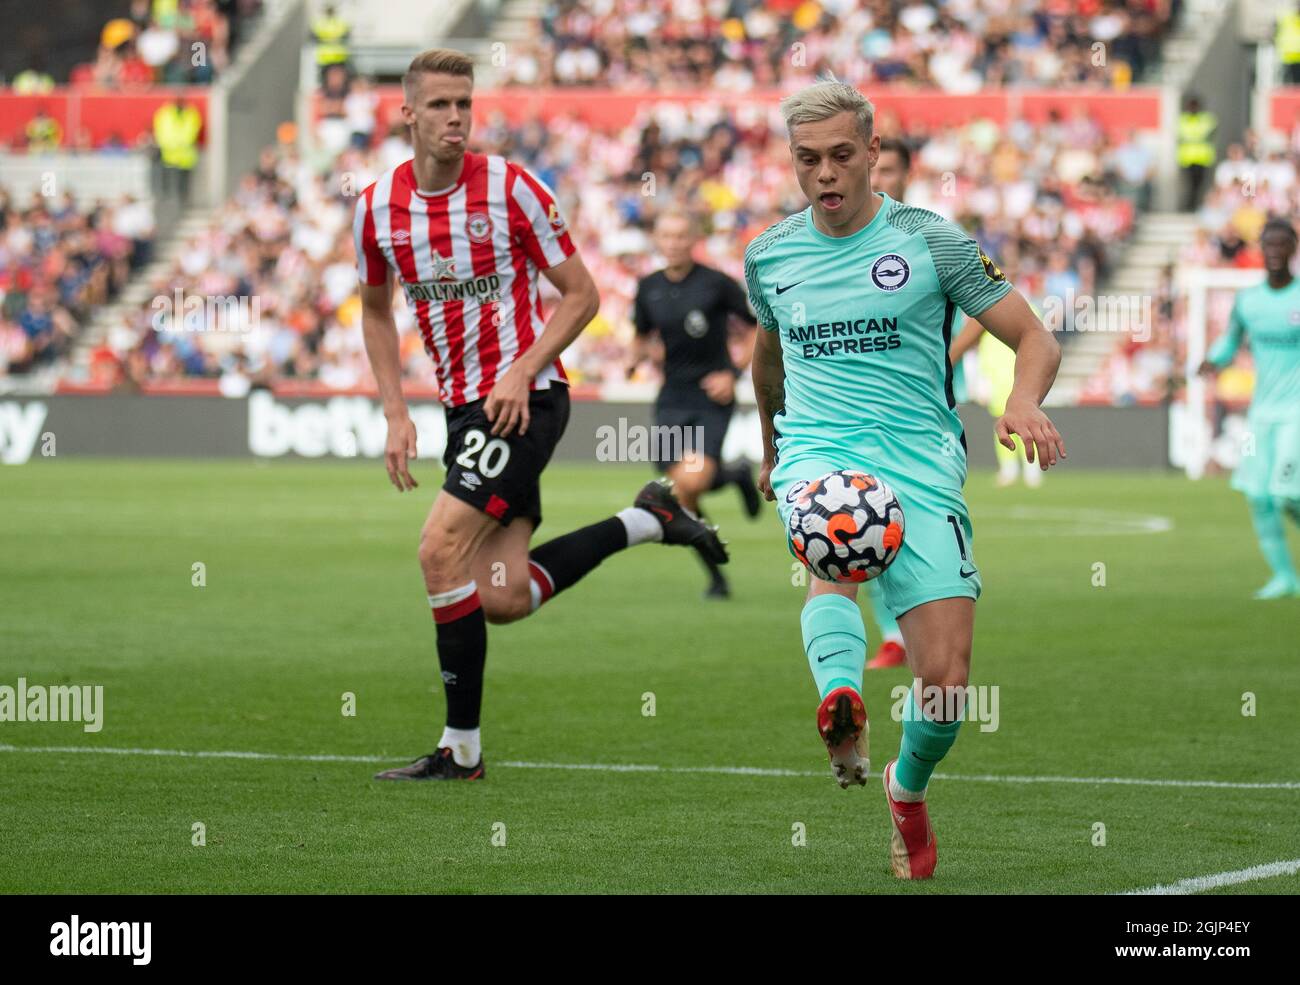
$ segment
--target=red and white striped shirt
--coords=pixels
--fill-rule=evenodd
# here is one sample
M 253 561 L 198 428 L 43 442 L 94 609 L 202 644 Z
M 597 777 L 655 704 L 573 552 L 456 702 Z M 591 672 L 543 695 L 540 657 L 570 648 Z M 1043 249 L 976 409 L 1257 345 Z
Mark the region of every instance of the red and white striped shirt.
M 412 160 L 391 169 L 363 192 L 356 206 L 353 228 L 360 282 L 373 286 L 384 284 L 391 267 L 414 310 L 425 349 L 434 360 L 441 402 L 450 408 L 484 398 L 512 362 L 533 346 L 545 327 L 538 289 L 538 273 L 569 258 L 576 251 L 551 190 L 526 168 L 498 156 L 466 153 L 460 179 L 453 187 L 432 193 L 419 191 Z M 558 357 L 534 377 L 531 389 L 545 389 L 554 381 L 569 382 Z

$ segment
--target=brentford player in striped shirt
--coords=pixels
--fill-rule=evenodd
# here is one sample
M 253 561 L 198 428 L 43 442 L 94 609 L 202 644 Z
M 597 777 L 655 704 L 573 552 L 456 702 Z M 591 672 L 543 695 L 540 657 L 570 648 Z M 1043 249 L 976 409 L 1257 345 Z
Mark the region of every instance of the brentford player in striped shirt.
M 469 153 L 473 67 L 469 56 L 443 48 L 417 55 L 404 78 L 403 118 L 411 132 L 414 159 L 392 169 L 361 194 L 354 221 L 365 345 L 388 423 L 385 466 L 399 492 L 417 488 L 408 461 L 416 457 L 416 433 L 402 393 L 398 335 L 393 314 L 393 283 L 399 283 L 416 315 L 426 351 L 434 361 L 447 420 L 446 477 L 421 532 L 419 557 L 436 628 L 437 649 L 447 704 L 446 725 L 435 751 L 410 765 L 376 774 L 378 779 L 483 779 L 479 720 L 486 652 L 486 624 L 522 619 L 619 550 L 643 542 L 688 545 L 716 564 L 727 560 L 716 531 L 682 508 L 665 482 L 648 483 L 629 509 L 529 550 L 530 538 L 541 520 L 539 478 L 569 420 L 569 395 L 560 355 L 598 310 L 598 292 L 572 241 L 552 191 L 526 168 L 497 156 Z M 558 289 L 561 299 L 547 318 L 539 299 L 539 271 Z

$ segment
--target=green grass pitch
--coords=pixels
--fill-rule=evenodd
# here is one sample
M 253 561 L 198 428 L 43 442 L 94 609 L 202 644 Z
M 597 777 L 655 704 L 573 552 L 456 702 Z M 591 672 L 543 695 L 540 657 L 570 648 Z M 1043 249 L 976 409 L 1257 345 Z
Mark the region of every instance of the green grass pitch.
M 999 686 L 999 729 L 965 728 L 930 791 L 940 864 L 931 883 L 902 885 L 888 872 L 888 817 L 878 779 L 845 792 L 832 782 L 814 725 L 816 697 L 799 640 L 801 598 L 773 511 L 747 522 L 731 489 L 708 501 L 732 548 L 733 600 L 705 603 L 698 563 L 685 551 L 649 544 L 618 555 L 529 620 L 491 629 L 483 728 L 488 781 L 470 784 L 378 784 L 370 774 L 431 750 L 443 715 L 432 628 L 415 557 L 417 532 L 442 472 L 421 462 L 419 491 L 399 498 L 377 464 L 80 461 L 46 461 L 0 471 L 0 684 L 103 684 L 104 729 L 89 735 L 78 724 L 0 722 L 0 890 L 50 892 L 1115 892 L 1300 857 L 1300 600 L 1252 603 L 1249 593 L 1266 580 L 1243 500 L 1220 479 L 1191 483 L 1173 474 L 1057 473 L 1039 490 L 996 491 L 987 472 L 967 484 L 985 590 L 978 611 L 973 683 Z M 635 466 L 553 466 L 545 476 L 546 538 L 626 506 L 648 472 Z M 898 750 L 889 691 L 909 678 L 904 670 L 866 674 L 875 771 Z M 363 758 L 353 761 L 108 754 L 59 747 L 238 752 Z M 1269 788 L 1067 782 L 1062 777 L 1293 784 Z M 1220 891 L 1296 894 L 1300 876 L 1282 876 Z M 543 768 L 521 764 L 658 766 L 658 770 Z M 691 772 L 691 767 L 755 767 L 770 773 Z M 341 714 L 343 692 L 356 694 L 356 717 Z M 206 565 L 206 588 L 190 584 L 195 562 Z M 191 845 L 195 822 L 206 826 L 206 846 Z M 1256 695 L 1256 715 L 1242 715 L 1244 692 Z

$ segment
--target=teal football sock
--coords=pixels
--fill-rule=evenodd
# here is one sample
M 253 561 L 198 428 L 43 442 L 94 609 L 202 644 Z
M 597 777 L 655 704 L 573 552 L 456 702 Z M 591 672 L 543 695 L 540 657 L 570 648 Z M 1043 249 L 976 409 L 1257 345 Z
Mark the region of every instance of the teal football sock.
M 1277 501 L 1270 497 L 1248 497 L 1255 530 L 1261 551 L 1275 577 L 1296 580 L 1296 573 L 1288 546 Z
M 897 621 L 885 602 L 883 588 L 880 584 L 878 578 L 867 583 L 868 595 L 876 623 L 881 632 L 884 641 L 899 641 L 902 637 Z
M 938 722 L 926 716 L 916 704 L 914 689 L 909 691 L 903 714 L 903 733 L 899 756 L 893 772 L 893 778 L 904 790 L 918 793 L 924 791 L 935 768 L 955 742 L 961 723 L 961 719 L 951 722 Z
M 838 594 L 817 595 L 807 602 L 802 611 L 801 622 L 804 646 L 812 673 L 821 699 L 838 686 L 851 686 L 860 692 L 866 651 L 866 634 L 860 610 L 854 600 Z

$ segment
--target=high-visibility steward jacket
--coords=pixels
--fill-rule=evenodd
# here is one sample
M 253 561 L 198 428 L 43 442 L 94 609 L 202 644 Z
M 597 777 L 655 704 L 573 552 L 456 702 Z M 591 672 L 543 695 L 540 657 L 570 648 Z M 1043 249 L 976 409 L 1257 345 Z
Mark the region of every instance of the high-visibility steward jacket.
M 1195 165 L 1211 166 L 1215 163 L 1216 151 L 1211 138 L 1217 126 L 1217 119 L 1213 113 L 1203 110 L 1197 113 L 1183 112 L 1179 114 L 1177 130 L 1177 163 L 1180 169 Z
M 197 141 L 202 128 L 202 119 L 198 110 L 192 106 L 181 107 L 170 102 L 159 107 L 153 118 L 154 137 L 160 151 L 164 166 L 185 170 L 193 170 L 198 160 Z
M 1279 12 L 1275 37 L 1275 46 L 1279 60 L 1282 64 L 1287 65 L 1300 63 L 1300 13 Z
M 344 40 L 350 32 L 350 23 L 338 16 L 331 17 L 321 16 L 312 21 L 311 30 L 317 42 L 316 59 L 318 66 L 343 63 L 348 60 L 349 52 Z

